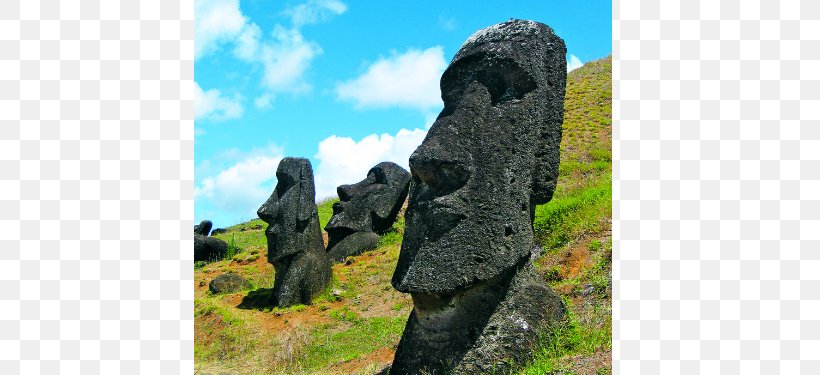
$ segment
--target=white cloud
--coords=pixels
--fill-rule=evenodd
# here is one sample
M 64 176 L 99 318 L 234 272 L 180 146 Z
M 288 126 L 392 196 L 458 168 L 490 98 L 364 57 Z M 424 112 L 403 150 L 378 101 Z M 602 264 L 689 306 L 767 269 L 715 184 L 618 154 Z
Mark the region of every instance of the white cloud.
M 298 29 L 287 29 L 281 26 L 277 25 L 271 34 L 274 40 L 261 46 L 256 59 L 264 64 L 263 84 L 271 91 L 286 92 L 303 92 L 309 90 L 310 86 L 304 79 L 304 74 L 315 57 L 322 53 L 322 49 L 315 43 L 304 39 Z
M 337 85 L 337 95 L 339 99 L 353 101 L 357 107 L 389 107 L 393 106 L 416 109 L 426 111 L 434 107 L 441 106 L 439 80 L 447 64 L 444 58 L 442 46 L 436 46 L 423 50 L 411 49 L 402 54 L 393 53 L 390 57 L 380 59 L 368 67 L 366 72 L 360 76 Z
M 238 96 L 231 98 L 225 97 L 218 89 L 212 89 L 205 91 L 194 81 L 194 120 L 209 119 L 220 121 L 240 117 L 243 113 L 243 109 Z
M 195 59 L 214 51 L 218 48 L 219 44 L 233 41 L 243 30 L 246 26 L 247 19 L 243 15 L 240 10 L 238 0 L 195 0 L 194 9 Z
M 262 86 L 270 93 L 283 92 L 298 93 L 308 91 L 312 88 L 304 79 L 305 72 L 309 69 L 313 59 L 322 53 L 321 47 L 313 41 L 305 40 L 300 30 L 302 26 L 326 21 L 332 17 L 346 12 L 347 6 L 339 0 L 313 0 L 291 7 L 283 12 L 291 17 L 292 26 L 288 28 L 278 24 L 267 34 L 240 11 L 238 0 L 195 0 L 195 59 L 199 58 L 215 51 L 223 44 L 233 44 L 233 54 L 237 59 L 254 64 L 260 64 L 263 68 Z
M 271 98 L 270 94 L 267 94 L 267 93 L 255 98 L 254 103 L 255 107 L 262 110 L 269 109 L 272 107 Z
M 234 50 L 234 56 L 241 60 L 250 62 L 255 60 L 259 50 L 260 46 L 259 46 L 262 33 L 261 29 L 257 24 L 251 23 L 244 28 L 242 32 L 238 35 L 234 41 L 235 45 Z
M 279 163 L 283 157 L 283 150 L 273 145 L 265 148 L 258 149 L 245 153 L 232 149 L 225 152 L 219 157 L 230 158 L 243 157 L 238 162 L 212 176 L 203 178 L 200 183 L 194 190 L 195 199 L 204 201 L 212 207 L 218 210 L 223 217 L 240 218 L 253 218 L 258 207 L 269 197 L 275 186 L 276 182 L 275 174 Z M 210 161 L 205 161 L 197 169 L 203 171 L 212 169 Z
M 330 136 L 319 143 L 319 149 L 315 157 L 318 161 L 315 171 L 316 195 L 318 200 L 336 195 L 336 187 L 343 184 L 355 183 L 365 178 L 367 171 L 375 165 L 383 161 L 392 161 L 409 170 L 408 163 L 410 155 L 422 143 L 427 131 L 420 129 L 409 130 L 400 129 L 396 135 L 385 134 L 379 135 L 373 134 L 356 141 L 349 137 Z
M 311 0 L 307 2 L 287 9 L 282 13 L 290 16 L 294 27 L 299 27 L 303 25 L 312 24 L 325 21 L 333 16 L 342 14 L 347 10 L 347 6 L 339 0 Z
M 568 59 L 567 66 L 567 72 L 569 72 L 576 69 L 581 67 L 584 63 L 577 57 L 574 55 L 570 54 Z

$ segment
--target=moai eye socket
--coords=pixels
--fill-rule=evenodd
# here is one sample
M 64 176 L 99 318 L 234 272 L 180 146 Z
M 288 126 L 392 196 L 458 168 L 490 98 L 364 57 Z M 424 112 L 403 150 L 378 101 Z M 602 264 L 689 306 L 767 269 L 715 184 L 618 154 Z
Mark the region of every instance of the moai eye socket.
M 441 87 L 452 87 L 453 89 L 442 94 L 445 104 L 457 102 L 471 82 L 478 82 L 486 87 L 491 96 L 492 104 L 495 105 L 515 99 L 520 99 L 537 87 L 534 79 L 528 72 L 512 59 L 497 57 L 488 54 L 482 53 L 466 57 L 447 69 L 441 78 Z
M 296 181 L 295 181 L 294 177 L 289 174 L 283 173 L 277 173 L 277 177 L 276 194 L 280 198 L 289 190 L 296 185 Z

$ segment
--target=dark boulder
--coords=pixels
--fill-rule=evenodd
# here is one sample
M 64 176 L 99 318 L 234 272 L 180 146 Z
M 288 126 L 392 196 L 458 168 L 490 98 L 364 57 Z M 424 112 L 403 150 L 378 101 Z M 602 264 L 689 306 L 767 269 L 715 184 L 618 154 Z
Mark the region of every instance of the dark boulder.
M 296 304 L 308 304 L 319 294 L 329 286 L 331 279 L 331 262 L 325 251 L 315 200 L 315 189 L 311 163 L 305 158 L 286 157 L 280 163 L 276 172 L 277 184 L 269 199 L 258 209 L 257 215 L 269 225 L 265 231 L 268 247 L 268 261 L 275 267 L 274 296 L 276 306 L 284 307 Z
M 231 293 L 250 288 L 250 284 L 247 279 L 233 272 L 227 272 L 229 273 L 222 274 L 214 278 L 209 284 L 209 289 L 213 294 L 227 293 Z
M 465 42 L 441 78 L 441 89 L 444 108 L 422 143 L 409 158 L 412 176 L 403 242 L 392 284 L 396 290 L 413 295 L 414 307 L 395 355 L 391 374 L 504 372 L 510 362 L 520 363 L 526 359 L 539 329 L 564 316 L 563 302 L 531 268 L 530 257 L 534 242 L 532 223 L 535 206 L 550 201 L 557 182 L 566 74 L 566 49 L 563 41 L 546 25 L 531 21 L 514 20 L 479 30 Z
M 223 228 L 216 228 L 211 231 L 211 234 L 212 236 L 215 235 L 227 233 L 227 230 Z
M 221 260 L 227 254 L 227 243 L 217 238 L 194 234 L 194 261 L 212 261 Z
M 199 224 L 194 226 L 194 233 L 199 235 L 208 236 L 211 230 L 213 223 L 209 220 L 204 220 Z
M 333 215 L 325 228 L 328 233 L 329 241 L 327 250 L 333 260 L 341 263 L 347 256 L 356 255 L 363 251 L 375 248 L 378 242 L 378 235 L 389 229 L 393 224 L 407 196 L 411 174 L 393 162 L 382 162 L 370 169 L 365 179 L 355 184 L 341 185 L 337 189 L 340 201 L 333 205 Z

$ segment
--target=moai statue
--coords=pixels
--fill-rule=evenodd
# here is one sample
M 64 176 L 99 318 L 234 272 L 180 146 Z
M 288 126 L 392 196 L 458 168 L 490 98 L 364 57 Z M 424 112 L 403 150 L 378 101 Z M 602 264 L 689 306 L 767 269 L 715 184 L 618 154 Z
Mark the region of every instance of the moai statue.
M 209 220 L 204 220 L 199 224 L 194 226 L 194 233 L 199 235 L 208 236 L 211 230 L 213 223 Z
M 331 279 L 331 263 L 325 251 L 315 201 L 315 189 L 311 163 L 305 158 L 286 157 L 279 163 L 276 174 L 278 181 L 274 191 L 270 197 L 257 211 L 258 216 L 268 224 L 265 234 L 268 246 L 268 261 L 275 267 L 274 296 L 276 306 L 284 307 L 296 304 L 308 304 L 319 294 L 329 286 Z
M 194 233 L 194 261 L 206 261 L 208 262 L 220 260 L 225 257 L 227 250 L 227 242 L 217 238 Z
M 398 165 L 391 162 L 382 162 L 370 169 L 365 179 L 355 184 L 338 186 L 337 191 L 340 201 L 333 205 L 333 215 L 325 229 L 329 234 L 328 253 L 335 262 L 341 262 L 348 256 L 359 254 L 364 251 L 372 249 L 378 245 L 379 235 L 391 228 L 407 196 L 410 178 L 410 174 Z
M 409 158 L 412 177 L 403 243 L 391 284 L 397 291 L 411 294 L 414 305 L 395 355 L 390 374 L 446 373 L 461 374 L 504 372 L 511 362 L 520 363 L 526 361 L 539 330 L 562 318 L 566 311 L 562 301 L 532 269 L 531 256 L 534 246 L 532 222 L 536 205 L 548 203 L 557 183 L 566 76 L 565 43 L 546 25 L 532 21 L 512 20 L 477 31 L 462 46 L 442 76 L 440 85 L 444 107 L 422 143 Z

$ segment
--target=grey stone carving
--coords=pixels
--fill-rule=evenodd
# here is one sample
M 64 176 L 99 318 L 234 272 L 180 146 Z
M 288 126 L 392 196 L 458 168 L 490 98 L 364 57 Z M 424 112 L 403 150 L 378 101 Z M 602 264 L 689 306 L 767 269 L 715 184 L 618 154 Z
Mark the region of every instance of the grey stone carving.
M 335 262 L 342 262 L 347 256 L 356 255 L 376 247 L 381 234 L 392 226 L 407 196 L 411 174 L 393 162 L 381 162 L 369 170 L 365 179 L 355 184 L 342 185 L 337 188 L 340 201 L 333 205 L 333 216 L 325 227 L 329 236 L 328 253 Z
M 270 197 L 257 211 L 258 216 L 269 225 L 265 231 L 268 247 L 268 260 L 276 269 L 273 295 L 275 306 L 284 307 L 296 304 L 308 304 L 329 285 L 331 278 L 331 263 L 325 251 L 315 201 L 315 189 L 311 163 L 305 158 L 286 157 L 280 162 L 276 174 L 278 182 Z
M 199 224 L 194 226 L 194 233 L 205 236 L 208 236 L 211 230 L 213 223 L 209 220 L 204 220 Z
M 535 206 L 550 201 L 557 182 L 566 75 L 565 44 L 547 25 L 530 21 L 512 20 L 477 31 L 462 46 L 441 78 L 442 98 L 445 106 L 423 142 L 409 158 L 412 177 L 403 243 L 392 284 L 397 291 L 412 294 L 414 306 L 394 358 L 390 374 L 444 373 L 465 374 L 505 371 L 511 361 L 521 363 L 525 361 L 541 327 L 563 317 L 565 308 L 561 300 L 532 269 L 530 258 L 534 243 L 532 224 Z

